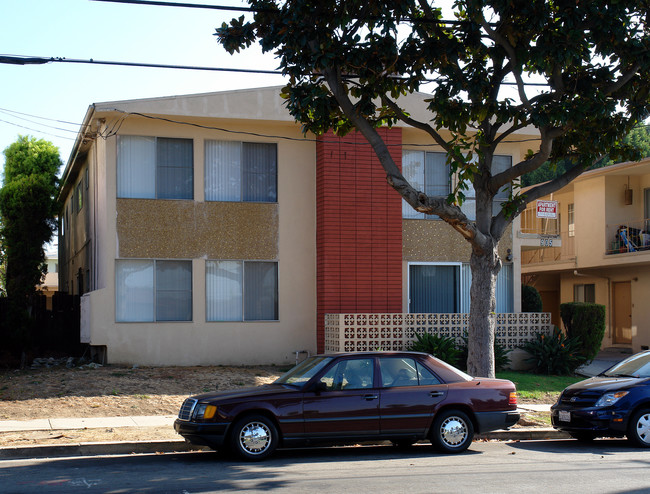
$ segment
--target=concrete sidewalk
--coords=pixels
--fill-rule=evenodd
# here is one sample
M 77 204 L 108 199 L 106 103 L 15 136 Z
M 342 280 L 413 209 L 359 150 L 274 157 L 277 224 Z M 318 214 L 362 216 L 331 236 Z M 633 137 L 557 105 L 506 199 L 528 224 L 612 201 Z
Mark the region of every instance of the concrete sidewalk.
M 179 436 L 178 440 L 160 440 L 109 442 L 88 442 L 59 445 L 40 445 L 13 447 L 0 447 L 0 459 L 37 458 L 78 456 L 140 454 L 151 453 L 164 453 L 210 450 L 203 447 L 188 444 Z M 21 421 L 14 420 L 0 421 L 0 433 L 28 431 L 43 431 L 135 427 L 152 427 L 167 426 L 172 427 L 176 416 L 132 416 L 127 417 L 62 418 L 54 419 L 41 419 Z M 475 439 L 492 440 L 536 440 L 569 438 L 567 434 L 550 428 L 542 427 L 523 427 L 507 430 L 496 431 L 477 435 Z M 530 411 L 544 412 L 550 410 L 550 405 L 524 404 L 519 406 L 520 413 Z

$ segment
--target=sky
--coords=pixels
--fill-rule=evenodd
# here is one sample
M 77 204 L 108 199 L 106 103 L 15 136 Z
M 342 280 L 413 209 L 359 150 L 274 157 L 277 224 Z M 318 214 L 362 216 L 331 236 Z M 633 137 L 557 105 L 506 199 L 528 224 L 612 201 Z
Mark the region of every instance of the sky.
M 87 0 L 1 0 L 0 5 L 0 54 L 46 57 L 62 57 L 73 59 L 222 67 L 267 70 L 276 70 L 277 62 L 272 54 L 265 54 L 256 46 L 231 56 L 217 42 L 213 35 L 215 28 L 242 13 L 202 9 L 120 4 Z M 16 65 L 0 64 L 0 152 L 16 140 L 19 135 L 28 135 L 52 141 L 59 149 L 63 164 L 67 163 L 78 129 L 91 103 L 280 85 L 285 81 L 280 75 L 270 75 L 109 66 L 69 63 L 50 63 L 45 65 Z M 186 3 L 237 6 L 247 6 L 242 0 L 182 0 Z M 0 170 L 5 162 L 3 153 L 0 157 Z

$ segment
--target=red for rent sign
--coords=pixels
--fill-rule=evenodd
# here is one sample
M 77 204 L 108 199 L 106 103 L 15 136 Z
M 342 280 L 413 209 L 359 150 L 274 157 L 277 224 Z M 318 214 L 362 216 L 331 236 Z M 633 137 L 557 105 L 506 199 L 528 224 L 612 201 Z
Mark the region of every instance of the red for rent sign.
M 545 218 L 556 219 L 557 217 L 558 201 L 545 201 L 539 200 L 536 202 L 537 216 L 539 218 Z

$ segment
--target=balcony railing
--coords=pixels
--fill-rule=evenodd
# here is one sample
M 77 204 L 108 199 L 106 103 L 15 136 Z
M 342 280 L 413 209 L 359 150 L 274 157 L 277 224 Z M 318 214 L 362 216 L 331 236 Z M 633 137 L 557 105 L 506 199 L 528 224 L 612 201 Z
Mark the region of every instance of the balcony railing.
M 564 231 L 560 233 L 561 247 L 541 247 L 532 249 L 522 250 L 521 257 L 522 265 L 570 260 L 575 258 L 575 237 L 573 232 Z
M 325 314 L 325 352 L 386 350 L 399 351 L 406 349 L 418 334 L 431 333 L 441 336 L 454 338 L 457 344 L 463 344 L 462 337 L 466 335 L 469 322 L 469 314 L 449 313 L 427 314 L 379 313 L 364 313 L 360 314 Z M 550 313 L 502 313 L 496 315 L 496 341 L 506 349 L 514 349 L 535 338 L 537 333 L 550 335 L 553 329 Z
M 650 219 L 631 221 L 623 223 L 618 223 L 606 226 L 606 237 L 608 242 L 606 254 L 615 254 L 650 250 Z
M 560 234 L 560 223 L 559 218 L 554 219 L 544 218 L 538 218 L 536 208 L 527 208 L 522 213 L 520 217 L 520 233 L 527 234 L 535 234 L 555 236 Z

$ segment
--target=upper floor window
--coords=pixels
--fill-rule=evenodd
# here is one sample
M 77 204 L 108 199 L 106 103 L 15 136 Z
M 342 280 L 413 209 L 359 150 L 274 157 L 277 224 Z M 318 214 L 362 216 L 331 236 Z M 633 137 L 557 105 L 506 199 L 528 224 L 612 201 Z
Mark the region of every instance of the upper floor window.
M 474 187 L 469 183 L 469 189 L 464 192 L 466 198 L 461 207 L 461 209 L 466 216 L 471 220 L 476 220 L 476 196 Z M 494 155 L 492 165 L 492 174 L 493 176 L 506 170 L 512 166 L 512 157 L 508 155 Z M 493 202 L 494 208 L 492 214 L 498 214 L 500 211 L 500 204 L 506 201 L 510 194 L 510 185 L 506 185 L 500 189 L 494 197 Z
M 118 136 L 117 173 L 117 197 L 124 198 L 165 199 L 193 199 L 193 139 L 187 139 L 133 136 Z
M 404 150 L 402 157 L 402 172 L 404 176 L 411 184 L 415 188 L 422 191 L 428 195 L 435 196 L 442 196 L 446 197 L 450 192 L 450 176 L 446 161 L 446 153 L 440 152 L 430 152 L 410 150 Z M 424 214 L 416 211 L 407 203 L 403 199 L 402 204 L 402 214 L 403 218 L 415 219 L 437 219 L 438 216 Z
M 75 189 L 75 197 L 76 213 L 80 212 L 83 208 L 84 200 L 84 191 L 82 182 L 80 181 L 77 185 Z
M 574 204 L 572 203 L 573 204 L 568 204 L 568 210 L 567 214 L 568 218 L 568 236 L 570 237 L 574 237 L 575 235 L 575 217 Z
M 277 145 L 273 143 L 259 143 L 207 140 L 205 144 L 205 201 L 277 202 Z

